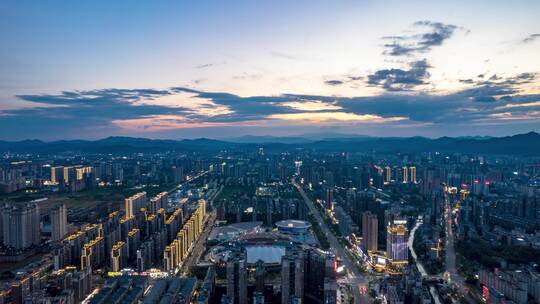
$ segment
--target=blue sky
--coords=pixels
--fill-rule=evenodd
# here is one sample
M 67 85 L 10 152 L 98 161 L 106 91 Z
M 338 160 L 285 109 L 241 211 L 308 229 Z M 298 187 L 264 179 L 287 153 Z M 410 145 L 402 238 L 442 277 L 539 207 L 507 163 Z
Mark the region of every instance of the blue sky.
M 540 130 L 540 22 L 536 13 L 540 10 L 539 1 L 150 1 L 2 1 L 0 12 L 0 111 L 0 139 L 14 140 L 32 138 L 49 140 L 73 138 L 98 138 L 115 135 L 173 138 L 200 137 L 223 138 L 244 135 L 297 135 L 312 132 L 335 132 L 381 136 L 505 135 Z

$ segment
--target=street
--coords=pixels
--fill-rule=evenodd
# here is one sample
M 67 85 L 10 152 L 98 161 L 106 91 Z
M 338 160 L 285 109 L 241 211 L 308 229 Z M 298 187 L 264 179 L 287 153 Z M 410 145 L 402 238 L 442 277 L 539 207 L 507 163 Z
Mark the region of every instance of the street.
M 345 250 L 337 238 L 329 228 L 318 210 L 310 199 L 306 195 L 302 187 L 292 180 L 292 182 L 298 190 L 312 214 L 320 225 L 321 229 L 325 234 L 330 244 L 330 247 L 334 254 L 338 256 L 346 267 L 353 292 L 355 304 L 369 303 L 369 299 L 367 295 L 367 289 L 368 283 L 364 276 L 362 275 L 355 262 L 346 254 Z M 364 288 L 363 292 L 360 290 Z

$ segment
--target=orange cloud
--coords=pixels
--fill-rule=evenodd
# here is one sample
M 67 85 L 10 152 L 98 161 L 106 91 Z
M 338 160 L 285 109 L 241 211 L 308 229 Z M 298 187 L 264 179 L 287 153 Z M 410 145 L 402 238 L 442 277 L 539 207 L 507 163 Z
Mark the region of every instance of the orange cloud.
M 404 117 L 393 117 L 385 118 L 377 115 L 367 114 L 358 114 L 346 112 L 320 112 L 316 113 L 310 112 L 305 112 L 303 113 L 273 114 L 266 117 L 272 119 L 276 119 L 290 121 L 303 121 L 316 123 L 325 122 L 355 122 L 378 123 L 393 122 L 400 121 L 408 119 Z

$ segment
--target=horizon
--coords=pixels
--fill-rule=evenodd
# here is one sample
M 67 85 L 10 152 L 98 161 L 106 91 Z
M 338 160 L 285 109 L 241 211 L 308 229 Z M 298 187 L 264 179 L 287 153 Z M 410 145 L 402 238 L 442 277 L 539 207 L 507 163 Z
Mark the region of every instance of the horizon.
M 277 140 L 288 139 L 297 139 L 304 140 L 308 142 L 313 142 L 329 140 L 358 139 L 358 138 L 375 139 L 390 139 L 394 138 L 401 139 L 422 138 L 430 140 L 436 140 L 444 138 L 461 139 L 473 139 L 477 140 L 490 139 L 505 138 L 531 134 L 540 135 L 540 133 L 535 131 L 527 131 L 529 132 L 518 133 L 502 136 L 465 135 L 463 136 L 448 136 L 430 137 L 414 135 L 410 136 L 373 136 L 358 134 L 334 133 L 335 134 L 309 133 L 286 136 L 260 135 L 244 135 L 236 137 L 218 137 L 214 138 L 210 137 L 172 138 L 160 138 L 117 135 L 112 135 L 100 138 L 88 139 L 77 138 L 69 139 L 43 140 L 36 138 L 30 138 L 15 140 L 6 140 L 0 139 L 0 142 L 15 143 L 29 141 L 39 141 L 45 143 L 50 143 L 64 141 L 88 141 L 93 142 L 116 138 L 138 139 L 151 140 L 187 141 L 196 140 L 208 140 L 225 142 L 243 144 L 269 144 L 275 142 L 269 141 L 258 142 L 240 141 L 248 138 L 261 140 L 268 138 Z M 287 144 L 300 144 L 292 142 Z
M 309 133 L 343 133 L 352 136 L 437 138 L 442 137 L 507 136 L 540 130 L 540 27 L 535 12 L 540 10 L 539 1 L 525 0 L 511 3 L 504 1 L 466 1 L 422 3 L 418 1 L 380 3 L 375 1 L 327 3 L 322 1 L 281 1 L 253 3 L 238 1 L 208 4 L 183 2 L 139 3 L 95 1 L 91 3 L 58 2 L 54 4 L 9 2 L 0 13 L 0 38 L 5 46 L 0 52 L 0 124 L 0 140 L 18 141 L 31 138 L 47 141 L 77 139 L 93 140 L 110 136 L 122 136 L 167 139 L 196 138 L 224 139 L 245 136 L 291 137 Z

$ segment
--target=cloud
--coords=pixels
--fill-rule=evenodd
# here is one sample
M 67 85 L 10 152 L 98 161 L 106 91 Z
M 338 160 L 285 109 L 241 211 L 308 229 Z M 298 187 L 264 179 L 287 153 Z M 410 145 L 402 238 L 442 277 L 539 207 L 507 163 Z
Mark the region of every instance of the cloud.
M 452 37 L 454 33 L 459 27 L 455 25 L 429 21 L 418 21 L 413 24 L 413 29 L 415 30 L 419 29 L 424 31 L 410 35 L 385 36 L 383 39 L 391 42 L 384 44 L 384 49 L 383 54 L 393 56 L 397 56 L 412 55 L 420 53 L 424 53 L 430 51 L 433 47 L 442 45 L 444 41 Z
M 341 80 L 327 80 L 323 82 L 327 85 L 334 86 L 338 86 L 344 84 L 345 82 Z
M 207 64 L 202 64 L 194 67 L 197 69 L 203 69 L 211 67 L 215 65 L 214 63 L 205 63 Z
M 480 102 L 493 102 L 501 98 L 510 99 L 512 94 L 519 93 L 524 85 L 535 83 L 537 77 L 536 73 L 525 72 L 512 76 L 505 77 L 494 74 L 487 78 L 484 73 L 479 75 L 475 78 L 465 79 L 458 80 L 462 83 L 472 85 L 472 88 L 464 90 L 470 96 L 472 100 Z
M 296 110 L 309 112 L 314 111 L 336 110 L 340 110 L 342 108 L 339 106 L 337 106 L 335 102 L 327 102 L 316 100 L 306 100 L 298 99 L 300 100 L 289 102 L 285 102 L 281 105 L 292 108 Z
M 532 34 L 521 40 L 523 41 L 520 42 L 525 43 L 530 43 L 535 41 L 539 39 L 540 39 L 540 33 L 534 33 L 536 34 Z
M 207 92 L 184 87 L 175 87 L 163 89 L 121 89 L 117 88 L 81 91 L 66 91 L 55 94 L 27 94 L 17 96 L 20 100 L 34 102 L 37 106 L 31 108 L 7 109 L 0 111 L 0 127 L 3 139 L 40 138 L 93 138 L 114 135 L 137 135 L 141 132 L 174 135 L 175 130 L 189 130 L 194 134 L 205 135 L 201 128 L 209 130 L 207 136 L 213 137 L 223 134 L 225 128 L 239 129 L 266 126 L 277 127 L 286 123 L 310 128 L 330 126 L 353 127 L 379 125 L 383 128 L 407 128 L 411 126 L 431 126 L 440 130 L 483 125 L 498 126 L 502 124 L 540 125 L 540 94 L 524 94 L 523 86 L 537 84 L 536 73 L 524 73 L 508 76 L 493 74 L 482 77 L 471 77 L 467 84 L 468 88 L 452 93 L 432 95 L 428 93 L 400 94 L 402 92 L 427 83 L 429 64 L 424 60 L 412 62 L 408 68 L 380 70 L 367 77 L 367 82 L 387 89 L 385 93 L 373 96 L 346 97 L 287 94 L 276 96 L 252 96 L 244 97 L 224 92 Z
M 417 61 L 410 63 L 408 69 L 398 69 L 396 68 L 379 70 L 372 74 L 367 76 L 367 83 L 375 86 L 379 86 L 389 91 L 405 91 L 410 90 L 417 86 L 426 84 L 426 81 L 430 75 L 428 71 L 429 65 L 425 59 L 423 60 Z
M 320 112 L 316 113 L 310 112 L 297 113 L 277 114 L 273 114 L 268 116 L 269 119 L 275 119 L 289 121 L 299 121 L 304 122 L 308 121 L 312 123 L 333 122 L 358 122 L 377 123 L 394 122 L 404 120 L 407 118 L 403 117 L 391 117 L 385 118 L 377 115 L 365 114 L 358 114 L 347 112 L 343 112 L 337 111 L 335 112 Z
M 340 86 L 346 84 L 353 84 L 364 79 L 364 77 L 362 76 L 357 76 L 345 75 L 340 78 L 342 79 L 329 79 L 324 81 L 325 84 L 331 86 Z

